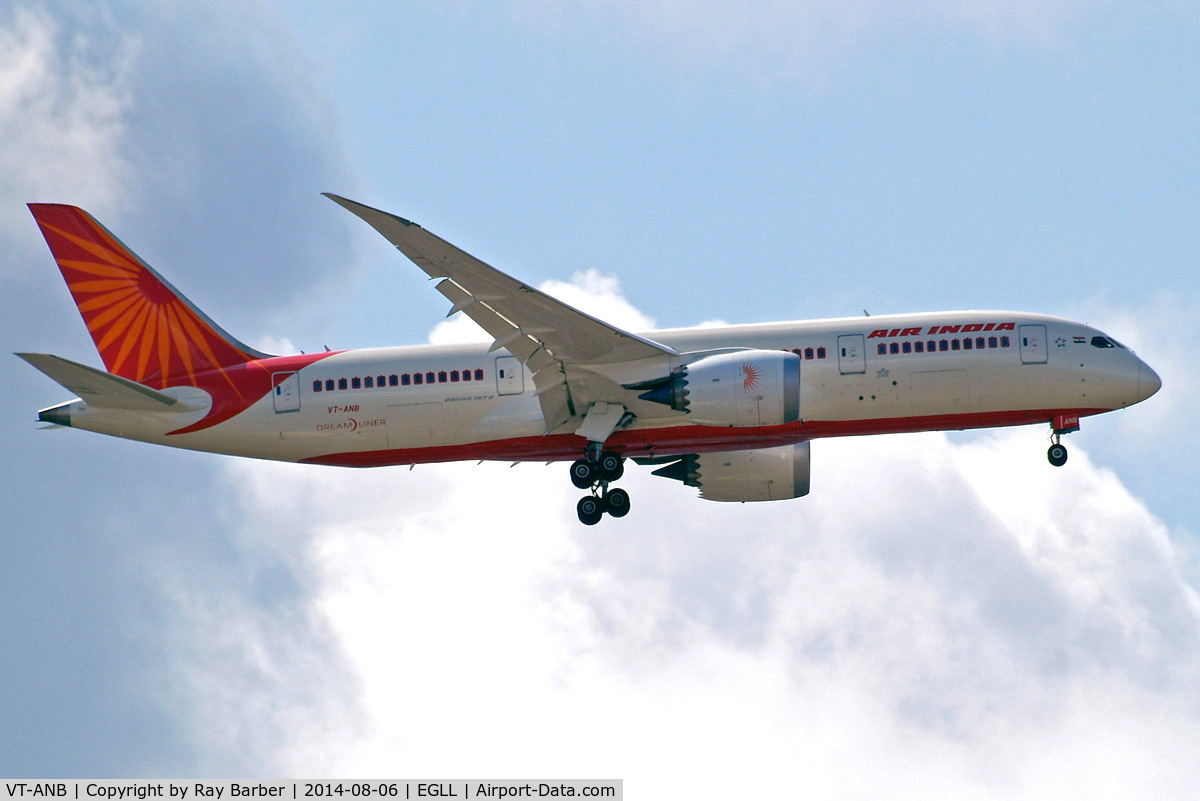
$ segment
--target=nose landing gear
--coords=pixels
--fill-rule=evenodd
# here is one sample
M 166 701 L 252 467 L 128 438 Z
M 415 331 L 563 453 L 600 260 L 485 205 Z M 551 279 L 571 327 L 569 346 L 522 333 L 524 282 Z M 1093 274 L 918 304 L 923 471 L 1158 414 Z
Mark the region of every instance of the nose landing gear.
M 1067 448 L 1058 441 L 1058 435 L 1053 435 L 1053 441 L 1047 452 L 1047 457 L 1050 464 L 1056 467 L 1061 467 L 1066 463 L 1068 456 Z
M 580 522 L 589 526 L 596 525 L 606 512 L 615 519 L 628 514 L 630 506 L 629 494 L 621 488 L 610 488 L 610 483 L 621 477 L 624 471 L 624 458 L 614 452 L 606 451 L 597 453 L 595 449 L 589 449 L 584 458 L 577 460 L 571 465 L 570 472 L 572 483 L 579 489 L 591 489 L 591 494 L 585 496 L 577 503 L 577 512 Z
M 1057 415 L 1051 422 L 1051 444 L 1047 452 L 1047 457 L 1050 464 L 1056 467 L 1064 466 L 1068 458 L 1067 447 L 1060 442 L 1062 435 L 1078 431 L 1080 427 L 1078 415 Z

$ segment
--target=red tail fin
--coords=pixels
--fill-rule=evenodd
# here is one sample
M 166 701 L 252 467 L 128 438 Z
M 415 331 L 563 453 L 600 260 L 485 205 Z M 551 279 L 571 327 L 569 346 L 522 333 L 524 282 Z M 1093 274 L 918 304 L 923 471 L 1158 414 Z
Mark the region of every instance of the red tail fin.
M 140 383 L 161 388 L 180 383 L 194 384 L 197 373 L 230 366 L 265 357 L 229 336 L 85 211 L 72 206 L 53 204 L 29 204 L 31 210 L 62 273 L 99 352 L 109 372 Z

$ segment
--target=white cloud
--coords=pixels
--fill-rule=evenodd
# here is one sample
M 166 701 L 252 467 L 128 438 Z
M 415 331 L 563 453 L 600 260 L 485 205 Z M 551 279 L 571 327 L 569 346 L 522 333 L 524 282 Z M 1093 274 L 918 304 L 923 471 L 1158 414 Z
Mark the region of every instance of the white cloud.
M 770 504 L 715 504 L 633 465 L 622 482 L 633 497 L 631 516 L 589 530 L 577 524 L 564 465 L 441 465 L 359 472 L 231 460 L 226 467 L 244 540 L 287 563 L 303 589 L 284 612 L 246 599 L 219 614 L 238 623 L 234 640 L 209 637 L 211 614 L 190 614 L 200 632 L 186 664 L 194 708 L 220 711 L 196 716 L 200 741 L 222 754 L 232 728 L 257 760 L 290 774 L 405 775 L 623 776 L 635 797 L 736 796 L 803 791 L 820 797 L 969 797 L 1182 797 L 1200 781 L 1200 600 L 1188 577 L 1195 569 L 1161 524 L 1108 468 L 1096 466 L 1078 446 L 1063 470 L 1045 464 L 1043 431 L 1028 428 L 983 434 L 958 445 L 941 433 L 815 442 L 812 496 Z M 590 292 L 610 304 L 626 303 L 614 281 L 586 274 L 552 290 L 588 309 Z
M 821 795 L 915 797 L 931 786 L 966 797 L 1043 797 L 1062 792 L 1139 798 L 1200 780 L 1193 756 L 1200 743 L 1200 607 L 1163 527 L 1115 478 L 1076 449 L 1067 470 L 1045 466 L 1039 434 L 1021 429 L 956 446 L 938 434 L 816 443 L 814 495 L 791 503 L 717 505 L 635 468 L 623 482 L 634 496 L 631 517 L 585 530 L 574 521 L 573 497 L 562 466 L 452 465 L 359 473 L 233 461 L 228 471 L 247 517 L 245 536 L 294 554 L 310 584 L 304 623 L 327 633 L 339 655 L 314 676 L 288 666 L 272 685 L 243 672 L 302 630 L 252 608 L 225 610 L 249 635 L 240 654 L 220 645 L 193 670 L 243 702 L 249 716 L 224 706 L 213 741 L 226 737 L 232 720 L 284 734 L 279 749 L 259 743 L 283 771 L 375 775 L 400 762 L 425 775 L 624 776 L 635 793 L 782 791 L 797 781 Z M 313 726 L 334 701 L 362 716 L 353 726 Z M 319 706 L 299 687 L 313 682 L 324 688 Z
M 540 288 L 548 294 L 565 302 L 586 313 L 624 329 L 632 331 L 644 331 L 655 327 L 655 321 L 632 305 L 625 297 L 620 287 L 619 279 L 613 275 L 605 275 L 593 269 L 574 273 L 569 282 L 550 280 L 543 283 Z
M 631 332 L 645 331 L 654 328 L 655 321 L 638 310 L 623 296 L 617 276 L 602 274 L 594 269 L 574 273 L 569 281 L 551 279 L 542 283 L 539 289 L 585 313 Z M 436 325 L 428 337 L 431 344 L 452 344 L 490 341 L 491 337 L 464 314 L 460 313 Z
M 250 342 L 250 346 L 264 353 L 275 355 L 288 355 L 297 354 L 301 352 L 294 344 L 291 340 L 285 337 L 279 337 L 267 335 L 263 335 L 254 339 Z
M 122 150 L 130 103 L 130 64 L 137 42 L 129 37 L 113 37 L 100 41 L 80 31 L 66 37 L 47 14 L 19 5 L 0 20 L 0 91 L 0 197 L 6 207 L 16 207 L 29 201 L 81 203 L 101 214 L 117 208 L 135 179 Z M 32 223 L 19 214 L 0 214 L 0 238 L 18 241 Z M 4 259 L 4 268 L 21 274 L 31 268 L 27 259 Z
M 1163 387 L 1156 395 L 1131 409 L 1088 420 L 1080 437 L 1087 438 L 1089 448 L 1105 461 L 1120 461 L 1124 480 L 1157 508 L 1174 529 L 1193 541 L 1200 531 L 1189 499 L 1193 496 L 1196 476 L 1200 473 L 1200 430 L 1192 423 L 1192 400 L 1200 391 L 1200 375 L 1189 346 L 1200 337 L 1200 328 L 1189 308 L 1192 298 L 1179 291 L 1164 291 L 1137 306 L 1117 305 L 1099 298 L 1086 299 L 1069 308 L 1066 315 L 1090 323 L 1128 345 L 1160 375 Z
M 270 328 L 269 315 L 306 287 L 314 291 L 347 252 L 341 223 L 304 213 L 307 206 L 324 209 L 318 190 L 343 183 L 336 129 L 325 114 L 329 107 L 301 53 L 265 3 L 209 4 L 72 3 L 52 1 L 0 5 L 0 220 L 2 323 L 10 341 L 94 363 L 98 360 L 24 203 L 36 200 L 83 205 L 240 338 Z M 153 774 L 166 764 L 179 773 L 256 773 L 245 754 L 260 752 L 273 737 L 253 716 L 270 717 L 308 688 L 293 725 L 324 729 L 345 717 L 344 705 L 316 715 L 321 689 L 305 677 L 329 663 L 313 640 L 320 621 L 306 618 L 307 605 L 288 607 L 276 594 L 289 583 L 278 556 L 227 552 L 225 507 L 210 501 L 219 461 L 83 436 L 56 451 L 23 423 L 6 433 L 7 476 L 3 507 L 25 535 L 6 545 L 7 641 L 24 643 L 25 659 L 4 660 L 11 715 L 26 722 L 19 736 L 6 738 L 1 749 L 14 774 L 86 773 L 97 764 L 108 772 Z M 18 422 L 56 397 L 9 358 L 3 417 Z M 46 476 L 69 464 L 79 478 L 66 500 L 28 511 Z M 223 731 L 206 742 L 206 770 L 197 770 L 188 730 L 173 724 L 194 714 L 202 731 Z M 224 671 L 170 674 L 172 663 L 205 664 L 196 653 L 228 655 Z M 24 614 L 30 599 L 48 599 L 37 615 Z M 238 299 L 255 325 L 237 325 Z M 255 680 L 255 689 L 239 698 L 236 688 Z M 164 607 L 179 610 L 178 617 L 158 617 Z M 254 611 L 235 621 L 230 612 Z M 61 737 L 67 718 L 73 735 Z
M 314 70 L 270 3 L 256 2 L 199 7 L 188 4 L 58 4 L 19 5 L 0 13 L 0 197 L 7 211 L 0 215 L 0 240 L 20 256 L 3 260 L 0 277 L 21 278 L 46 267 L 46 252 L 23 203 L 64 202 L 84 207 L 235 332 L 268 328 L 271 314 L 302 298 L 305 288 L 326 298 L 343 290 L 327 268 L 348 251 L 345 226 L 325 209 L 319 189 L 345 183 L 340 140 L 330 103 L 313 77 Z

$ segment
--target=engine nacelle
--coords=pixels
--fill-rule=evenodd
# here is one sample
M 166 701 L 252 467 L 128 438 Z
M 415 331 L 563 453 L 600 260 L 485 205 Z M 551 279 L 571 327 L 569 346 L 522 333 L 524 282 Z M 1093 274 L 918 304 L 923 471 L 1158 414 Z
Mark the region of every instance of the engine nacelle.
M 702 499 L 725 502 L 767 501 L 796 498 L 808 494 L 810 487 L 810 447 L 807 441 L 799 444 L 763 449 L 685 455 L 680 460 L 658 470 L 654 474 L 682 481 L 686 485 L 700 488 Z
M 745 427 L 778 425 L 797 421 L 800 416 L 800 358 L 792 352 L 764 350 L 745 350 L 707 356 L 690 363 L 668 378 L 653 385 L 638 397 L 687 413 L 693 422 L 710 425 Z

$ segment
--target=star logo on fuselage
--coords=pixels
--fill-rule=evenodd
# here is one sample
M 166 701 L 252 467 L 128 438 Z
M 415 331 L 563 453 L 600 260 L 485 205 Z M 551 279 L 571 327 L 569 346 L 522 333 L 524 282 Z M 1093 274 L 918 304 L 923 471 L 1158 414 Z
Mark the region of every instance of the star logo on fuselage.
M 889 370 L 885 368 L 877 370 L 877 378 L 886 378 L 890 376 Z

